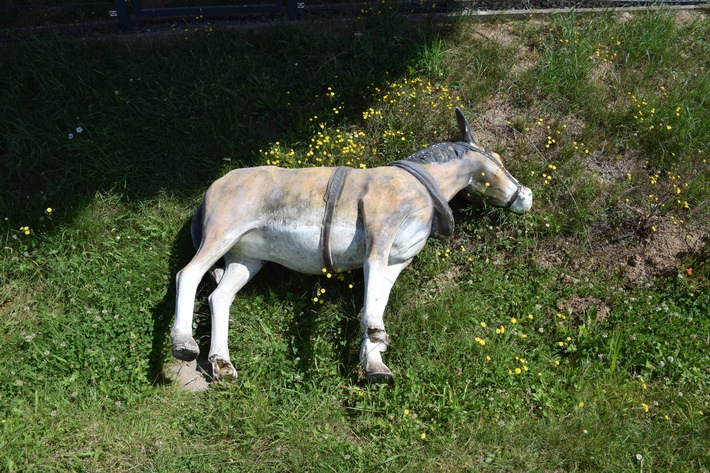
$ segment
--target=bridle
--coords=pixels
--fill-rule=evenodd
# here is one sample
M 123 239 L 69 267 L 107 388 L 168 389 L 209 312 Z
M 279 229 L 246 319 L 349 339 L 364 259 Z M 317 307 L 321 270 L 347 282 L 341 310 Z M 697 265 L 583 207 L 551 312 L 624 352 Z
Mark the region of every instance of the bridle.
M 464 142 L 458 142 L 462 145 L 470 150 L 481 154 L 492 161 L 501 169 L 502 169 L 506 176 L 516 184 L 516 190 L 502 208 L 506 209 L 510 209 L 519 196 L 522 189 L 522 186 L 517 179 L 512 176 L 498 159 L 493 156 L 492 152 L 489 150 L 472 143 Z

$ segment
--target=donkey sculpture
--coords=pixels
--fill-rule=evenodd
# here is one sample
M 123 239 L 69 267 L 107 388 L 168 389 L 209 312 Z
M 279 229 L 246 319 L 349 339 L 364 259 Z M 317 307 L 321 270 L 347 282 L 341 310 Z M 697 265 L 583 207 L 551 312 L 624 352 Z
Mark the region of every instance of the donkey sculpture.
M 234 170 L 212 184 L 192 219 L 192 238 L 197 250 L 192 260 L 177 275 L 176 315 L 171 333 L 173 356 L 189 362 L 197 357 L 199 348 L 192 336 L 192 321 L 196 290 L 203 276 L 210 270 L 218 285 L 209 297 L 212 319 L 209 357 L 215 378 L 234 379 L 237 375 L 230 359 L 228 344 L 228 326 L 230 306 L 237 292 L 269 261 L 303 273 L 321 274 L 324 267 L 337 268 L 343 271 L 359 268 L 364 269 L 365 295 L 361 318 L 362 338 L 360 358 L 369 381 L 391 381 L 394 373 L 382 362 L 382 354 L 390 342 L 382 319 L 392 286 L 400 273 L 422 249 L 432 232 L 446 234 L 453 230 L 453 220 L 448 201 L 460 191 L 467 198 L 475 197 L 518 214 L 530 211 L 533 193 L 511 176 L 501 163 L 500 156 L 479 146 L 474 140 L 469 124 L 458 107 L 456 114 L 463 142 L 439 143 L 392 165 L 369 169 L 331 168 L 285 169 L 267 166 Z

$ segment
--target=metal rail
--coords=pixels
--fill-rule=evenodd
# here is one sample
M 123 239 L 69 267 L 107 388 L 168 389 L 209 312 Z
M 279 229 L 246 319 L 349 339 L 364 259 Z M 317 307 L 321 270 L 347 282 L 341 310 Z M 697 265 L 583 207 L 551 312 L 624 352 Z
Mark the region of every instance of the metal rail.
M 46 0 L 42 3 L 28 0 L 22 1 L 14 0 L 16 1 L 7 1 L 0 4 L 0 10 L 29 9 L 65 8 L 78 8 L 90 6 L 106 6 L 107 2 L 106 0 L 101 1 L 95 0 L 53 0 L 55 1 Z
M 181 7 L 143 8 L 141 0 L 132 0 L 133 8 L 133 14 L 137 17 L 146 17 L 150 18 L 180 16 L 193 16 L 198 15 L 221 16 L 266 15 L 282 13 L 284 5 L 283 0 L 273 0 L 272 3 L 231 5 L 192 7 Z M 119 27 L 122 32 L 130 32 L 132 28 L 131 17 L 128 9 L 127 0 L 116 0 L 116 15 L 119 20 Z M 286 11 L 290 19 L 296 19 L 297 0 L 287 0 Z
M 492 16 L 538 16 L 566 12 L 589 13 L 611 9 L 631 10 L 641 7 L 659 6 L 696 9 L 710 7 L 710 0 L 389 0 L 385 3 L 381 0 L 263 0 L 259 3 L 229 4 L 240 0 L 225 0 L 223 5 L 149 8 L 143 5 L 144 0 L 8 0 L 0 3 L 0 12 L 51 9 L 64 10 L 82 8 L 110 7 L 111 3 L 115 3 L 115 10 L 108 10 L 109 16 L 117 18 L 121 32 L 130 32 L 133 28 L 132 18 L 155 19 L 173 17 L 188 18 L 198 16 L 214 17 L 277 16 L 285 13 L 289 19 L 306 18 L 315 18 L 340 15 L 345 17 L 365 11 L 376 11 L 385 8 L 393 8 L 404 13 L 463 13 L 481 17 Z M 196 4 L 205 0 L 195 0 Z M 241 0 L 245 2 L 260 0 Z

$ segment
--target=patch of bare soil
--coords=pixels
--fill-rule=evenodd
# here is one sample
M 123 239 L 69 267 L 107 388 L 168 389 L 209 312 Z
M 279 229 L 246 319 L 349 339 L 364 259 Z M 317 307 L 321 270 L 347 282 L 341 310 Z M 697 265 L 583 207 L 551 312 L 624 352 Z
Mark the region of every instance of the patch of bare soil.
M 671 275 L 678 271 L 680 265 L 689 255 L 700 252 L 704 244 L 702 237 L 704 232 L 697 231 L 690 233 L 684 228 L 663 220 L 656 225 L 656 231 L 651 233 L 634 247 L 628 247 L 621 262 L 624 266 L 626 283 L 634 285 L 650 284 L 655 277 Z
M 566 268 L 559 278 L 563 283 L 573 287 L 583 283 L 589 274 L 601 271 L 620 276 L 624 288 L 652 286 L 658 278 L 670 277 L 688 271 L 683 263 L 689 256 L 701 254 L 706 243 L 708 234 L 708 227 L 691 234 L 685 229 L 668 221 L 656 223 L 656 230 L 643 238 L 637 236 L 621 241 L 597 245 L 593 244 L 584 251 L 561 242 L 557 245 L 551 243 L 541 244 L 535 249 L 535 261 L 543 268 Z M 606 320 L 612 309 L 603 298 L 588 296 L 583 297 L 575 295 L 558 303 L 558 310 L 568 315 L 570 321 L 574 324 L 585 322 L 584 316 L 594 317 L 593 325 Z M 609 287 L 609 291 L 622 290 L 622 288 Z
M 544 242 L 540 242 L 535 249 L 534 258 L 538 266 L 548 270 L 557 267 L 559 267 L 564 263 L 560 257 L 560 250 L 552 245 Z
M 486 105 L 484 111 L 476 119 L 480 128 L 476 131 L 476 138 L 479 143 L 486 147 L 492 147 L 505 141 L 508 134 L 508 122 L 514 114 L 513 107 L 500 97 L 495 97 Z
M 510 75 L 515 76 L 533 67 L 537 62 L 539 55 L 536 49 L 532 47 L 520 32 L 520 27 L 518 22 L 511 21 L 506 23 L 482 23 L 476 28 L 475 33 L 492 42 L 496 42 L 504 48 L 509 50 L 515 49 L 515 60 L 510 70 Z M 533 20 L 529 20 L 532 25 Z
M 659 218 L 654 222 L 656 230 L 642 237 L 634 234 L 626 238 L 615 241 L 603 241 L 590 242 L 586 249 L 572 248 L 568 251 L 560 245 L 539 245 L 535 252 L 535 261 L 543 268 L 559 268 L 563 263 L 562 257 L 572 261 L 562 278 L 573 285 L 589 274 L 598 271 L 605 271 L 619 276 L 626 287 L 651 286 L 656 279 L 675 275 L 686 270 L 682 265 L 689 256 L 700 254 L 705 246 L 708 228 L 696 225 L 692 232 L 680 225 L 674 225 L 672 221 Z M 578 307 L 578 303 L 569 306 L 570 310 Z
M 574 296 L 568 300 L 562 301 L 559 305 L 559 309 L 569 314 L 573 314 L 579 316 L 586 313 L 595 308 L 596 310 L 596 316 L 594 324 L 597 324 L 604 320 L 609 314 L 611 310 L 603 301 L 593 296 L 583 297 Z
M 614 157 L 609 155 L 612 153 L 598 152 L 593 152 L 585 162 L 589 171 L 603 184 L 610 185 L 626 179 L 626 176 L 637 171 L 639 158 L 630 156 L 624 156 Z

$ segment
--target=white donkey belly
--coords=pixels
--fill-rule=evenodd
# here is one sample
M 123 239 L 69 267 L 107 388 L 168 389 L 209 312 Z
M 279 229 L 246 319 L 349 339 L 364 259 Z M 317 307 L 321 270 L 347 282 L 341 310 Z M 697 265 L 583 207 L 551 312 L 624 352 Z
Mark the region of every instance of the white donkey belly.
M 252 229 L 241 237 L 230 251 L 245 258 L 273 262 L 302 273 L 321 274 L 324 267 L 322 248 L 320 242 L 321 225 L 275 225 Z M 360 226 L 352 226 L 334 225 L 331 230 L 330 245 L 335 268 L 344 271 L 363 267 L 366 258 L 367 245 L 365 232 Z M 401 226 L 394 237 L 389 257 L 389 264 L 397 264 L 411 259 L 421 251 L 429 235 L 429 229 L 414 221 L 410 221 Z
M 272 226 L 255 229 L 243 235 L 231 251 L 245 258 L 274 262 L 293 270 L 300 272 L 312 274 L 321 274 L 324 267 L 322 248 L 320 244 L 320 225 L 300 225 L 298 226 Z M 331 247 L 336 265 L 343 270 L 347 270 L 361 267 L 364 260 L 365 250 L 365 240 L 364 235 L 353 227 L 349 229 L 343 229 L 335 227 L 331 232 Z

